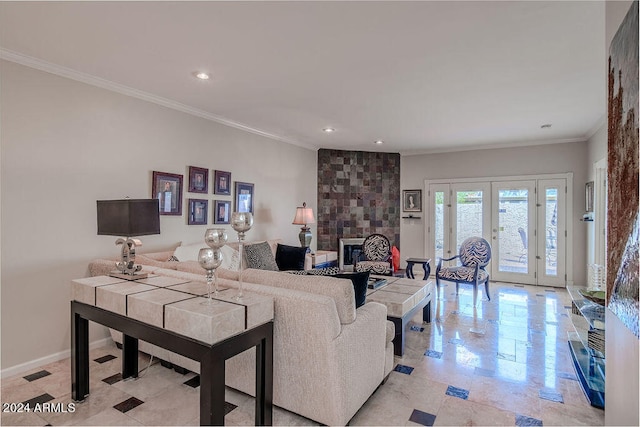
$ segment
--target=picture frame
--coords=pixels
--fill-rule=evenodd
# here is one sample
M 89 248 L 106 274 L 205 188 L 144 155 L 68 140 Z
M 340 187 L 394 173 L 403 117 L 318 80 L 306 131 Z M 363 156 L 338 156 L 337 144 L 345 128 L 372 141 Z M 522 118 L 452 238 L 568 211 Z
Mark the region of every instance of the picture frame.
M 594 211 L 594 181 L 590 181 L 585 184 L 585 212 L 590 213 Z
M 254 184 L 250 183 L 236 181 L 234 187 L 235 201 L 234 212 L 249 212 L 253 213 L 254 197 Z
M 189 166 L 189 192 L 198 193 L 208 193 L 208 185 L 209 169 L 203 168 L 193 166 Z
M 231 172 L 224 171 L 218 170 L 214 170 L 214 189 L 213 193 L 220 195 L 231 195 Z
M 229 224 L 231 216 L 231 202 L 226 200 L 214 200 L 213 223 L 216 224 Z
M 403 211 L 408 212 L 422 212 L 422 190 L 418 189 L 413 190 L 403 190 Z
M 156 171 L 153 171 L 152 180 L 152 198 L 159 199 L 160 201 L 160 215 L 174 215 L 178 216 L 182 215 L 182 207 L 183 175 Z
M 191 199 L 191 197 L 188 201 L 189 208 L 188 221 L 188 225 L 206 225 L 208 216 L 208 200 L 202 199 Z

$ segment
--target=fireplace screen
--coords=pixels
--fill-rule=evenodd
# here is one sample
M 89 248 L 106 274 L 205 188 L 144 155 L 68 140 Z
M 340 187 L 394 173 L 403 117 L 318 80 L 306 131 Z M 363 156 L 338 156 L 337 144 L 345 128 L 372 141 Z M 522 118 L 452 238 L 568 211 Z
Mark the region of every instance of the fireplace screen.
M 339 267 L 341 271 L 353 271 L 353 265 L 362 252 L 362 245 L 365 239 L 363 238 L 341 238 L 339 241 L 339 251 L 338 255 L 339 259 Z

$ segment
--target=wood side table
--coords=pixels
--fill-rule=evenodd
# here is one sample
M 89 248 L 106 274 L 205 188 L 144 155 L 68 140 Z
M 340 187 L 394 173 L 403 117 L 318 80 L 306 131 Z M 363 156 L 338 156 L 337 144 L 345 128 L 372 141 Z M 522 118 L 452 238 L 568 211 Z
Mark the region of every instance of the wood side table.
M 406 277 L 412 279 L 416 279 L 413 272 L 413 268 L 414 264 L 422 264 L 424 271 L 424 275 L 423 280 L 427 280 L 430 275 L 431 270 L 430 263 L 431 259 L 423 258 L 409 258 L 405 261 L 407 262 L 406 273 Z

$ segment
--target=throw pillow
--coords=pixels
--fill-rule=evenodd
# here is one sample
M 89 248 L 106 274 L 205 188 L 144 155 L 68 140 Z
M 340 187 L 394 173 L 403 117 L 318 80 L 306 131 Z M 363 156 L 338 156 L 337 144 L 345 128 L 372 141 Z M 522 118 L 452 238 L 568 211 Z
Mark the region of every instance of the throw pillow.
M 392 255 L 393 271 L 396 272 L 400 269 L 400 253 L 397 247 L 396 246 L 392 246 Z
M 369 277 L 369 273 L 367 270 L 366 272 L 339 274 L 334 275 L 333 277 L 340 278 L 346 278 L 351 280 L 354 287 L 355 297 L 355 303 L 356 309 L 361 306 L 366 302 L 366 295 Z
M 182 245 L 177 247 L 174 252 L 174 257 L 179 261 L 198 261 L 198 254 L 200 249 L 208 246 L 203 242 L 184 246 Z
M 265 242 L 253 244 L 244 246 L 245 257 L 247 264 L 247 268 L 278 271 L 278 266 L 272 251 L 268 243 Z
M 275 258 L 277 265 L 280 271 L 297 270 L 304 270 L 305 259 L 307 248 L 305 247 L 284 245 L 278 243 L 277 246 Z
M 223 259 L 220 267 L 229 270 L 236 271 L 240 271 L 240 263 L 239 252 L 227 245 L 225 245 L 220 249 L 223 255 Z
M 315 275 L 332 276 L 339 273 L 339 267 L 326 267 L 326 268 L 306 270 L 294 271 L 286 271 L 291 274 L 306 275 Z

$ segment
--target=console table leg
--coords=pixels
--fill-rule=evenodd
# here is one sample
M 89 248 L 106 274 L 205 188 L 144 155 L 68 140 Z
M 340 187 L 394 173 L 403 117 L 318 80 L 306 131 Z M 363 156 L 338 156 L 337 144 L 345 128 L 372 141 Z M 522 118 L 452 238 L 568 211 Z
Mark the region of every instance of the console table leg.
M 265 338 L 256 346 L 256 390 L 255 413 L 255 425 L 272 425 L 272 420 L 273 360 L 273 353 L 272 324 L 267 324 L 271 331 L 267 333 Z
M 388 320 L 390 320 L 394 323 L 395 331 L 395 336 L 393 340 L 394 351 L 394 355 L 402 357 L 404 353 L 405 341 L 405 334 L 404 329 L 406 324 L 404 320 L 400 318 L 394 317 L 387 317 Z
M 72 399 L 77 402 L 82 401 L 89 395 L 89 329 L 88 320 L 83 318 L 75 311 L 73 301 L 71 307 L 71 350 Z
M 429 301 L 423 309 L 423 321 L 426 323 L 430 323 L 431 321 L 431 300 L 429 300 Z
M 200 425 L 224 425 L 225 407 L 225 361 L 210 350 L 201 362 L 200 371 Z
M 138 378 L 138 339 L 132 337 L 125 334 L 123 334 L 123 345 L 122 354 L 123 358 L 122 363 L 122 375 L 123 379 L 130 378 Z

